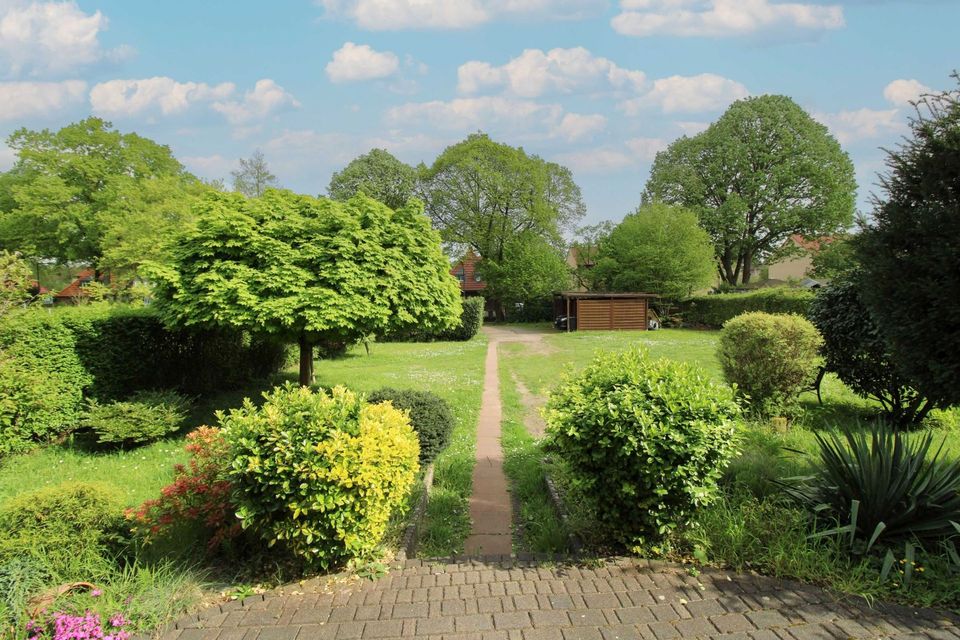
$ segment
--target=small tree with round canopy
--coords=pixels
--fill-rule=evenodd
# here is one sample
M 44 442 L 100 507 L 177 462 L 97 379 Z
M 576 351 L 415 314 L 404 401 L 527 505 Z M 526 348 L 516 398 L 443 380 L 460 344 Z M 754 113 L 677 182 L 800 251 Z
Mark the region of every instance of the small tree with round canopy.
M 168 321 L 175 324 L 228 326 L 273 334 L 300 342 L 300 384 L 309 385 L 313 379 L 313 346 L 319 343 L 348 343 L 365 336 L 403 330 L 415 325 L 424 330 L 442 330 L 454 326 L 459 319 L 461 304 L 456 280 L 449 274 L 449 264 L 440 247 L 440 239 L 415 201 L 395 211 L 362 194 L 342 203 L 279 190 L 268 190 L 261 198 L 249 199 L 235 193 L 211 193 L 195 207 L 196 222 L 184 231 L 168 264 L 150 264 L 149 273 L 156 283 L 157 305 Z

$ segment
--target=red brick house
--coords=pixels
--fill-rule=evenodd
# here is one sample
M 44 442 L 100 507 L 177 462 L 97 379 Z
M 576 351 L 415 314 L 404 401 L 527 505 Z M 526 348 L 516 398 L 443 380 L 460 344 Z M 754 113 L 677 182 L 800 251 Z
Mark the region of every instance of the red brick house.
M 450 272 L 459 281 L 462 297 L 480 296 L 486 288 L 486 284 L 482 279 L 476 268 L 481 259 L 472 249 L 468 249 L 464 257 L 452 265 Z M 488 299 L 485 308 L 485 319 L 491 319 L 495 317 L 495 310 Z

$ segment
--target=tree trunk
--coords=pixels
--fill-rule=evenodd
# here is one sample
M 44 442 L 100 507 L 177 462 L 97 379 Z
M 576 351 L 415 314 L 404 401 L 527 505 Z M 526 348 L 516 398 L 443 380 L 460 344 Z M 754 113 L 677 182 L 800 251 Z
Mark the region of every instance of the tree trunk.
M 313 359 L 313 345 L 307 338 L 305 334 L 301 334 L 299 338 L 299 385 L 308 387 L 313 384 L 314 380 Z
M 752 252 L 746 250 L 743 257 L 743 266 L 742 283 L 747 284 L 750 282 L 752 266 Z

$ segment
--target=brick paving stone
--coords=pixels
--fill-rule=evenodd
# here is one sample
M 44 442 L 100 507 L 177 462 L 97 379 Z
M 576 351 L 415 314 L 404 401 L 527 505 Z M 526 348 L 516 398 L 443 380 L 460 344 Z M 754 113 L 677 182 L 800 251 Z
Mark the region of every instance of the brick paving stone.
M 301 582 L 295 594 L 276 591 L 238 603 L 227 603 L 195 614 L 160 636 L 164 640 L 388 640 L 407 638 L 446 640 L 669 640 L 673 638 L 722 638 L 726 640 L 810 640 L 860 638 L 892 638 L 908 640 L 960 640 L 958 619 L 945 613 L 898 607 L 872 609 L 851 600 L 841 602 L 828 592 L 766 578 L 707 571 L 695 578 L 669 566 L 648 566 L 642 561 L 623 559 L 598 568 L 561 562 L 541 568 L 533 558 L 496 557 L 488 560 L 462 559 L 455 563 L 412 561 L 378 582 L 329 584 L 321 578 Z

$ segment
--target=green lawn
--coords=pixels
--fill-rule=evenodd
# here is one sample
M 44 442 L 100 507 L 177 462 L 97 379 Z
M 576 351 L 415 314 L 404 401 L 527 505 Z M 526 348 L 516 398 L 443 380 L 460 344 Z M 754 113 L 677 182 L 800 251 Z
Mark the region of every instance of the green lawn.
M 802 396 L 803 413 L 784 434 L 776 432 L 769 424 L 746 422 L 741 432 L 741 451 L 724 474 L 721 500 L 700 512 L 700 527 L 691 529 L 675 540 L 670 558 L 689 561 L 691 552 L 705 553 L 710 564 L 817 582 L 841 591 L 923 605 L 956 607 L 960 597 L 960 580 L 943 555 L 935 551 L 925 557 L 926 570 L 910 589 L 879 582 L 879 561 L 851 559 L 846 549 L 831 541 L 811 541 L 807 516 L 784 501 L 774 479 L 807 473 L 816 461 L 815 433 L 836 431 L 838 425 L 866 426 L 876 411 L 876 403 L 859 398 L 831 374 L 822 383 L 822 406 L 811 392 Z M 545 397 L 565 374 L 574 374 L 587 364 L 598 350 L 621 350 L 640 344 L 654 356 L 689 362 L 700 367 L 710 377 L 722 384 L 722 373 L 714 354 L 719 332 L 669 329 L 652 332 L 602 332 L 546 333 L 541 346 L 516 343 L 501 345 L 501 379 L 504 408 L 504 440 L 508 470 L 522 514 L 537 514 L 548 536 L 528 536 L 521 545 L 535 551 L 550 551 L 565 532 L 552 514 L 544 511 L 546 496 L 542 481 L 542 456 L 539 445 L 517 427 L 523 420 L 512 376 L 516 376 L 533 392 Z M 598 539 L 585 501 L 572 495 L 569 505 L 574 532 L 601 551 L 608 551 Z M 945 440 L 945 450 L 952 459 L 960 456 L 960 432 L 936 428 L 935 438 Z M 550 471 L 563 486 L 567 472 L 560 461 L 555 461 Z M 950 413 L 956 421 L 957 409 Z

